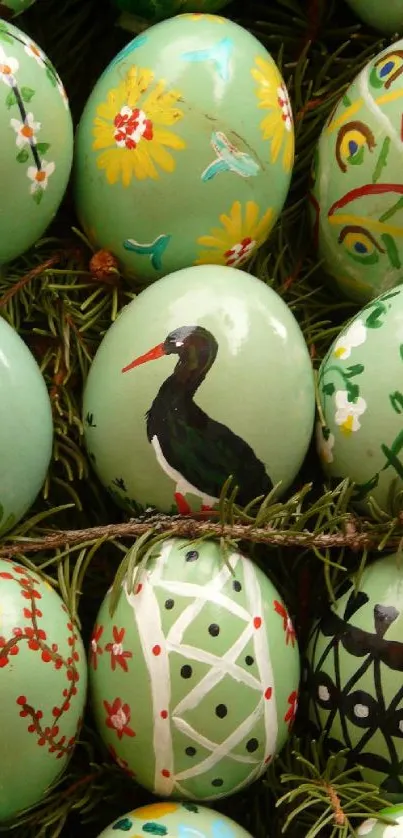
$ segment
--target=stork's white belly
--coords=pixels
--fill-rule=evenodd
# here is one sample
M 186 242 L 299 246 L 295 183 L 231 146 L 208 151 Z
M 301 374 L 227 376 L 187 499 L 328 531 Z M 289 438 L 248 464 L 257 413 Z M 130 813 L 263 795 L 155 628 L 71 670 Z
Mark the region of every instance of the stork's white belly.
M 219 498 L 212 497 L 205 494 L 199 489 L 187 481 L 183 477 L 179 472 L 169 465 L 164 456 L 159 443 L 157 436 L 154 436 L 151 441 L 157 460 L 161 468 L 164 472 L 175 484 L 176 488 L 176 492 L 184 496 L 187 494 L 191 494 L 202 499 L 203 506 L 213 506 L 218 503 Z

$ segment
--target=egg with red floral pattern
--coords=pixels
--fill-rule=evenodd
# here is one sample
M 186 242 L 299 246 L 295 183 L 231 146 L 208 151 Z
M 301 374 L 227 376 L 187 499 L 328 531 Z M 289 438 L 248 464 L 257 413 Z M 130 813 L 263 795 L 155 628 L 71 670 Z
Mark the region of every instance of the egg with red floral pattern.
M 1 707 L 0 766 L 0 822 L 8 822 L 21 812 L 40 801 L 48 789 L 64 770 L 72 754 L 81 725 L 86 697 L 87 672 L 85 653 L 80 635 L 64 603 L 54 588 L 39 574 L 14 562 L 2 559 L 0 563 L 0 685 Z

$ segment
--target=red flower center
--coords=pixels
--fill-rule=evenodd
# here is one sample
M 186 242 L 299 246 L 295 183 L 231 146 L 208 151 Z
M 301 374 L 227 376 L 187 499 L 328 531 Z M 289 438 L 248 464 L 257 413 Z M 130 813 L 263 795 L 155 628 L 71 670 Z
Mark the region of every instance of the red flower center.
M 257 242 L 250 237 L 244 237 L 242 241 L 233 245 L 229 250 L 224 253 L 226 260 L 226 265 L 229 266 L 236 267 L 244 262 L 252 253 L 256 246 Z
M 134 150 L 142 138 L 149 140 L 153 140 L 153 125 L 150 119 L 148 119 L 144 111 L 138 108 L 133 109 L 125 105 L 114 118 L 114 137 L 116 144 L 119 148 L 125 148 L 129 150 Z

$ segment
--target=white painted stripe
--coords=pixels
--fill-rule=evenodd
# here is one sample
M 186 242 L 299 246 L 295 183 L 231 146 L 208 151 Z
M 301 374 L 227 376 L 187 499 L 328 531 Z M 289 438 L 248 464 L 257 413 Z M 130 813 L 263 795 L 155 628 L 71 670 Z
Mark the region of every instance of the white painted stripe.
M 242 741 L 251 731 L 259 720 L 262 714 L 262 704 L 264 700 L 263 698 L 257 705 L 251 714 L 243 721 L 241 725 L 237 728 L 222 742 L 216 744 L 212 753 L 202 761 L 188 769 L 177 774 L 176 779 L 178 780 L 189 779 L 210 770 L 222 760 L 226 758 L 232 758 L 232 750 L 239 745 Z M 183 719 L 177 719 L 174 715 L 171 721 L 183 732 L 185 732 Z
M 204 606 L 206 601 L 212 602 L 218 606 L 225 609 L 234 615 L 245 621 L 249 621 L 250 616 L 246 609 L 236 603 L 226 595 L 214 590 L 208 586 L 203 587 L 196 584 L 183 582 L 173 582 L 164 579 L 158 583 L 158 587 L 167 592 L 185 597 L 193 598 L 197 598 L 201 604 L 199 610 Z
M 272 691 L 271 699 L 266 700 L 263 696 L 261 710 L 264 714 L 264 718 L 266 738 L 264 759 L 275 754 L 278 734 L 278 725 L 276 705 L 275 686 L 265 619 L 260 588 L 255 567 L 252 562 L 244 562 L 244 578 L 246 595 L 251 614 L 261 618 L 262 622 L 260 628 L 254 631 L 254 641 L 255 661 L 260 674 L 262 689 L 262 697 L 267 688 L 271 687 Z
M 217 746 L 216 742 L 211 741 L 196 730 L 188 723 L 180 717 L 176 721 L 176 727 L 187 736 L 188 736 L 190 740 L 200 745 L 210 752 L 214 751 Z M 235 762 L 251 764 L 260 764 L 260 760 L 258 760 L 251 755 L 245 755 L 230 753 L 229 758 Z
M 131 606 L 148 672 L 152 701 L 153 723 L 153 743 L 155 762 L 155 770 L 154 789 L 156 793 L 165 796 L 170 796 L 174 787 L 174 759 L 169 710 L 171 695 L 170 662 L 163 631 L 159 606 L 148 575 L 144 573 L 141 577 L 142 588 L 139 594 L 129 594 L 125 582 L 124 587 L 127 601 Z M 161 650 L 159 655 L 153 654 L 152 650 L 157 644 Z M 168 712 L 168 719 L 163 719 L 160 714 L 165 708 Z M 170 771 L 170 776 L 165 778 L 162 774 L 162 770 Z
M 398 147 L 399 153 L 401 152 L 401 141 L 399 135 L 394 126 L 382 109 L 377 104 L 370 92 L 368 85 L 368 75 L 366 72 L 362 72 L 359 81 L 359 88 L 365 103 L 368 108 L 376 117 L 379 122 L 383 127 L 386 133 L 393 141 L 396 147 Z

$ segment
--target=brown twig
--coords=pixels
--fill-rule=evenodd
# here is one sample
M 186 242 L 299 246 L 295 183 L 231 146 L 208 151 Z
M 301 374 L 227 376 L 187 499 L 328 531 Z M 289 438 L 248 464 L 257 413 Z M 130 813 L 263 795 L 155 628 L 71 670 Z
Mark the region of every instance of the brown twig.
M 384 533 L 378 534 L 367 531 L 356 532 L 355 528 L 337 533 L 315 533 L 307 530 L 297 531 L 282 531 L 269 526 L 258 527 L 239 523 L 222 525 L 221 523 L 178 516 L 155 515 L 145 521 L 136 519 L 125 522 L 78 530 L 54 530 L 41 538 L 33 539 L 16 538 L 13 542 L 4 542 L 0 549 L 0 558 L 6 558 L 20 554 L 69 548 L 79 545 L 93 543 L 101 539 L 136 538 L 153 529 L 156 534 L 164 534 L 187 539 L 194 539 L 206 536 L 258 543 L 263 543 L 274 547 L 313 547 L 324 550 L 330 548 L 346 548 L 356 551 L 370 548 L 375 549 L 384 537 Z M 388 548 L 401 545 L 401 535 L 388 540 Z
M 27 285 L 34 279 L 60 262 L 61 254 L 57 253 L 42 263 L 33 268 L 11 287 L 0 299 L 0 309 L 8 304 L 7 303 Z

